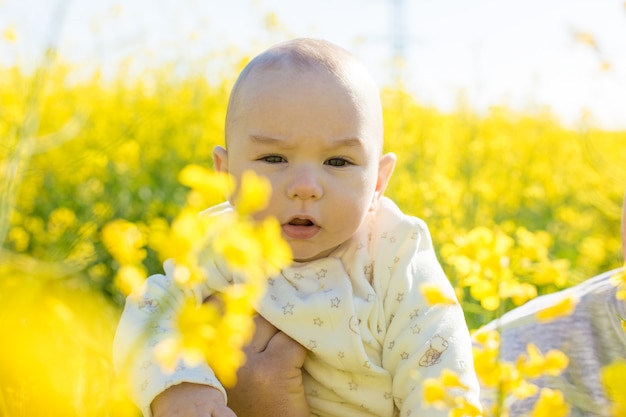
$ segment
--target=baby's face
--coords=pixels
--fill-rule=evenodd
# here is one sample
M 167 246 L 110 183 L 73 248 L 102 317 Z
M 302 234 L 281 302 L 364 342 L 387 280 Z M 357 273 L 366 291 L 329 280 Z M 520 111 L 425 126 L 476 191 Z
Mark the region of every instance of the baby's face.
M 306 261 L 328 256 L 336 247 L 350 238 L 360 226 L 368 212 L 374 208 L 385 187 L 396 159 L 391 153 L 381 158 L 382 124 L 378 99 L 370 89 L 361 87 L 347 88 L 334 77 L 308 69 L 263 69 L 251 74 L 240 91 L 240 103 L 235 111 L 228 138 L 228 150 L 216 149 L 216 166 L 239 178 L 245 170 L 252 170 L 270 180 L 273 190 L 269 206 L 259 216 L 273 215 L 281 223 L 283 236 L 290 244 L 296 261 Z

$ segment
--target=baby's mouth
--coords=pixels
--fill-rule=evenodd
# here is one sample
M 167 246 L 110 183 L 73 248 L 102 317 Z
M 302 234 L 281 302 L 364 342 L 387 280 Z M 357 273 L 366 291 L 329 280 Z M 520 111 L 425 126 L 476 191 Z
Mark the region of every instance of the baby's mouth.
M 311 220 L 307 219 L 304 219 L 297 218 L 293 219 L 288 223 L 289 225 L 298 226 L 313 226 L 314 224 Z
M 319 232 L 320 228 L 313 220 L 305 218 L 300 218 L 296 217 L 291 219 L 287 224 L 283 224 L 282 228 L 283 232 L 288 238 L 300 240 L 304 240 L 309 239 L 313 237 Z

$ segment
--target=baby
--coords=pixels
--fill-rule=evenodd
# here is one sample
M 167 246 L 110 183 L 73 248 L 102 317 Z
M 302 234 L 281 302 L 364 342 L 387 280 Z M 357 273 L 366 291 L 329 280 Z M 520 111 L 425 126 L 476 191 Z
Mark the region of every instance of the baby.
M 436 284 L 449 299 L 457 299 L 436 257 L 427 227 L 422 220 L 404 214 L 383 194 L 397 161 L 392 153 L 383 154 L 383 124 L 379 91 L 365 68 L 347 51 L 323 40 L 297 39 L 270 48 L 251 61 L 239 76 L 231 95 L 226 120 L 226 147 L 215 147 L 214 166 L 239 178 L 246 169 L 268 178 L 273 190 L 268 207 L 257 216 L 275 216 L 282 226 L 283 237 L 290 244 L 295 261 L 279 275 L 268 278 L 267 290 L 257 313 L 307 350 L 302 369 L 302 381 L 311 416 L 330 416 L 447 416 L 448 411 L 423 406 L 422 382 L 428 377 L 438 377 L 445 367 L 457 373 L 468 388 L 465 397 L 479 408 L 477 379 L 474 372 L 470 337 L 459 303 L 429 305 L 418 288 L 423 284 Z M 118 363 L 130 363 L 134 398 L 146 416 L 151 416 L 154 397 L 180 384 L 192 382 L 197 390 L 180 396 L 180 415 L 229 417 L 236 415 L 227 407 L 226 391 L 206 364 L 191 367 L 181 364 L 173 374 L 164 373 L 153 359 L 151 347 L 162 334 L 154 334 L 154 340 L 139 340 L 139 329 L 149 321 L 150 312 L 140 307 L 156 297 L 179 297 L 167 289 L 172 279 L 168 273 L 149 277 L 141 303 L 129 296 L 116 337 L 115 354 Z M 223 269 L 208 265 L 209 280 L 198 290 L 197 299 L 202 300 L 238 279 Z M 208 210 L 208 215 L 217 215 L 233 209 L 228 202 Z M 141 344 L 138 355 L 132 347 Z

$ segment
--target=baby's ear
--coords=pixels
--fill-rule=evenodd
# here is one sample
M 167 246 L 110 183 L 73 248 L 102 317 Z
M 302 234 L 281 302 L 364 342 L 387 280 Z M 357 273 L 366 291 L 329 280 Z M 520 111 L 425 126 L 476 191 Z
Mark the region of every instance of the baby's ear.
M 224 147 L 220 146 L 215 146 L 213 150 L 213 155 L 214 167 L 216 171 L 221 172 L 228 172 L 228 155 L 227 151 Z
M 373 198 L 371 203 L 370 210 L 371 211 L 375 210 L 387 187 L 390 178 L 394 170 L 397 158 L 395 154 L 391 153 L 387 153 L 381 157 L 379 161 L 377 182 Z

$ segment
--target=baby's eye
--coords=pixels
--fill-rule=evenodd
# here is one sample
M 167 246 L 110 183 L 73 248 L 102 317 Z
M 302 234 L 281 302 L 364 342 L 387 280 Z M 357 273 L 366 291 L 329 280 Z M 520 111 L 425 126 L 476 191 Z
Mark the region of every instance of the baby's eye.
M 259 160 L 272 164 L 275 164 L 285 162 L 287 161 L 281 156 L 277 155 L 270 155 L 259 158 Z
M 349 165 L 350 163 L 349 161 L 343 158 L 331 158 L 325 161 L 326 166 L 327 165 L 337 167 L 341 167 Z

